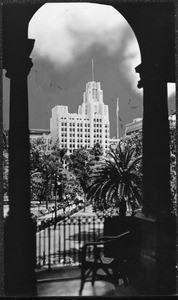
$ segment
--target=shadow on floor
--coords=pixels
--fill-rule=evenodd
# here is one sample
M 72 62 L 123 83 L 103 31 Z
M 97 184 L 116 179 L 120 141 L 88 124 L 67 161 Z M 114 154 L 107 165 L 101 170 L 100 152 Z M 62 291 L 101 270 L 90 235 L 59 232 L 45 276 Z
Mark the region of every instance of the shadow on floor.
M 80 282 L 80 271 L 79 267 L 63 267 L 54 270 L 38 271 L 37 274 L 37 296 L 39 297 L 43 296 L 74 297 L 79 296 Z M 93 287 L 90 281 L 85 282 L 82 294 L 82 296 L 90 296 L 97 297 L 95 296 L 109 297 L 132 296 L 138 296 L 138 294 L 131 286 L 127 287 L 124 286 L 121 279 L 120 285 L 116 290 L 112 283 L 97 280 Z

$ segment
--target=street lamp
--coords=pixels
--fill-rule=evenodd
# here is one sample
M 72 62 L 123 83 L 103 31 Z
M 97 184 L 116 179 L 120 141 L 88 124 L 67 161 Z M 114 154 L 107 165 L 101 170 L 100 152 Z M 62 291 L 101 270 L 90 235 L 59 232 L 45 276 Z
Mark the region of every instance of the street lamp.
M 38 201 L 38 218 L 40 215 L 40 201 Z
M 65 207 L 66 203 L 65 205 L 66 201 L 66 196 L 64 194 L 63 199 L 63 204 L 62 202 L 63 207 L 63 211 L 65 214 Z
M 62 183 L 58 181 L 58 177 L 55 173 L 55 216 L 54 225 L 54 229 L 56 229 L 57 217 L 57 192 L 59 188 L 59 187 L 61 184 Z
M 57 215 L 57 174 L 54 174 L 55 179 L 54 186 L 54 194 L 55 206 L 54 210 L 55 214 L 54 221 L 54 229 L 56 229 Z

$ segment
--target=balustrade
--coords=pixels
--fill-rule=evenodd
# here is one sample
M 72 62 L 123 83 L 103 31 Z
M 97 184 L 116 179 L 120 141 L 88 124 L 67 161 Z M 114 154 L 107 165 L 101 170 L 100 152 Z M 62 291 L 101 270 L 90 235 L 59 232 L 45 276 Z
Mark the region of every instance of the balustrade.
M 36 235 L 36 268 L 48 268 L 48 269 L 60 266 L 69 265 L 79 265 L 81 258 L 81 249 L 84 243 L 94 240 L 99 236 L 103 235 L 104 225 L 104 218 L 100 218 L 100 219 L 95 216 L 85 217 L 87 216 L 73 216 L 60 221 L 56 224 L 56 228 L 54 228 L 53 224 L 48 222 L 48 228 L 47 226 L 47 222 L 43 222 L 38 228 Z M 90 256 L 90 249 L 87 255 Z

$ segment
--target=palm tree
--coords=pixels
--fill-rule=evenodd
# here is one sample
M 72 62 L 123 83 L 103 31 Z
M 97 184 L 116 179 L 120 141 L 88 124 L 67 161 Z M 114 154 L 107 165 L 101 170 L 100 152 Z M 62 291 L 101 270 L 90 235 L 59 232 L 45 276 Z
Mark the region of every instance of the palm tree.
M 141 156 L 135 158 L 134 154 L 135 150 L 131 148 L 126 144 L 121 144 L 119 143 L 116 149 L 110 149 L 110 150 L 106 158 L 95 168 L 91 177 L 89 186 L 87 192 L 87 198 L 92 200 L 94 206 L 100 210 L 106 209 L 110 207 L 118 207 L 120 216 L 125 216 L 127 207 L 126 202 L 128 205 L 132 210 L 132 214 L 134 213 L 135 205 L 139 205 L 141 201 L 141 189 L 142 175 L 140 171 L 141 161 Z

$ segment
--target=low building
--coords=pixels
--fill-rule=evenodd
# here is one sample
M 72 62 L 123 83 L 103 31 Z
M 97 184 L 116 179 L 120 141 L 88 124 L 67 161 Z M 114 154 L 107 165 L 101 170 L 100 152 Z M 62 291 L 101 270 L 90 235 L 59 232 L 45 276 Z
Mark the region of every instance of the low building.
M 139 131 L 142 130 L 142 118 L 135 118 L 137 119 L 133 119 L 133 122 L 128 124 L 126 124 L 125 131 L 125 135 L 129 135 L 131 134 Z
M 36 139 L 41 138 L 43 137 L 46 141 L 48 145 L 49 145 L 49 144 L 51 140 L 50 130 L 48 129 L 30 129 L 30 140 L 38 140 Z
M 40 137 L 44 136 L 49 138 L 50 136 L 50 130 L 48 129 L 30 129 L 30 138 L 32 139 L 36 139 Z

